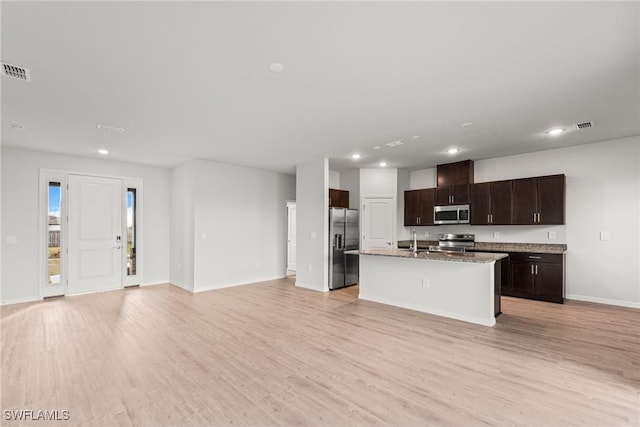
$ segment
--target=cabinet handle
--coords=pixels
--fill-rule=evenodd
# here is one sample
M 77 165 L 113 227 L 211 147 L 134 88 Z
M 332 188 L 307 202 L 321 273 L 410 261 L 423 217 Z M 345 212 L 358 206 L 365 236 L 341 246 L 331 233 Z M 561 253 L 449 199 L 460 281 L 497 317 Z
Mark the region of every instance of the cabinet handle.
M 532 255 L 528 256 L 528 258 L 535 259 L 541 259 L 541 257 L 539 256 L 530 256 Z
M 532 263 L 531 268 L 531 274 L 534 275 L 534 266 Z
M 451 203 L 454 204 L 455 202 L 455 197 L 453 194 L 451 197 Z
M 417 217 L 417 223 L 420 224 L 421 218 L 422 217 Z
M 538 275 L 538 266 L 536 263 L 535 268 L 535 275 Z
M 490 216 L 488 213 L 487 218 L 487 222 L 490 223 L 491 221 L 490 220 Z
M 493 223 L 493 216 L 494 215 L 490 214 L 490 222 Z
M 541 215 L 539 212 L 537 215 L 538 223 L 542 222 L 541 221 Z
M 534 223 L 538 222 L 536 220 L 536 214 L 534 211 L 533 216 L 533 221 Z

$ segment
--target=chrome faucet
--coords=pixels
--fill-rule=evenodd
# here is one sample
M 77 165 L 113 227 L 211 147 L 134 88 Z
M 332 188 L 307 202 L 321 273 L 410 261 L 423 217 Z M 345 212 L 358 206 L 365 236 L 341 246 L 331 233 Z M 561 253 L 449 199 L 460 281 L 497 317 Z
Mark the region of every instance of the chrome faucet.
M 417 233 L 415 229 L 412 229 L 413 239 L 413 253 L 416 254 L 417 254 L 418 249 L 417 246 Z

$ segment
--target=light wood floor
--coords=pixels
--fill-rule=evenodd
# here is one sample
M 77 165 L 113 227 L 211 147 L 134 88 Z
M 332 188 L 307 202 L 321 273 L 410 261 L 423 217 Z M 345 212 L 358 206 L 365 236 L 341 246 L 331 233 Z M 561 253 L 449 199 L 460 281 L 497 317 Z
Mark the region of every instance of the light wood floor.
M 356 299 L 355 287 L 325 294 L 294 287 L 292 278 L 192 295 L 168 284 L 1 307 L 1 409 L 69 410 L 71 420 L 60 425 L 197 425 L 308 425 L 331 426 L 356 425 L 536 425 L 640 425 L 640 310 L 573 302 L 562 305 L 503 298 L 503 313 L 496 327 L 489 328 Z

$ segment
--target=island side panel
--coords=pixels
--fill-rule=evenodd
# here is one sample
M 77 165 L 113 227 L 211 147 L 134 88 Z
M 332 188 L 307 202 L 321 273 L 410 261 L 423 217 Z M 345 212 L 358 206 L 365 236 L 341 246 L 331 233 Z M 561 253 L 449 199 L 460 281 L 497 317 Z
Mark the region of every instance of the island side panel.
M 382 256 L 360 255 L 360 281 L 359 298 L 460 320 L 487 326 L 495 326 L 495 285 L 494 262 L 482 263 L 442 261 Z

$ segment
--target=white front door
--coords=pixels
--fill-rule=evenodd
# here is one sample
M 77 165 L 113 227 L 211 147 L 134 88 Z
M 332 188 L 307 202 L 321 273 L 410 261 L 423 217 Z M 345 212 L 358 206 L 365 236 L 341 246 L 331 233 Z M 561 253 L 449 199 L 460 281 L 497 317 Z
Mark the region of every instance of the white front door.
M 363 201 L 362 212 L 362 243 L 361 247 L 364 249 L 371 248 L 381 248 L 379 247 L 389 248 L 393 247 L 395 223 L 395 201 L 393 197 L 385 198 L 369 198 L 365 197 Z
M 74 175 L 69 175 L 68 187 L 68 294 L 74 294 L 122 288 L 122 247 L 124 243 L 122 236 L 122 183 L 119 179 Z
M 288 210 L 288 239 L 287 262 L 287 270 L 292 271 L 296 271 L 296 204 L 290 204 L 287 206 Z

